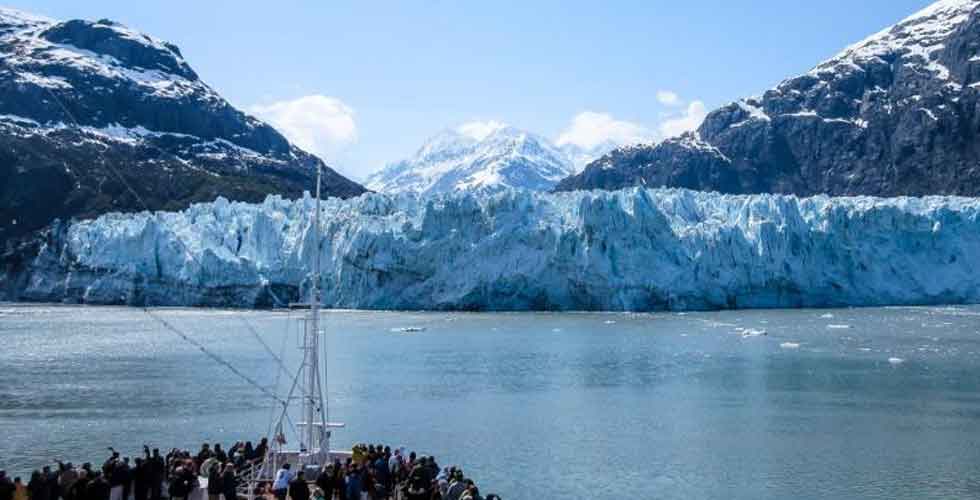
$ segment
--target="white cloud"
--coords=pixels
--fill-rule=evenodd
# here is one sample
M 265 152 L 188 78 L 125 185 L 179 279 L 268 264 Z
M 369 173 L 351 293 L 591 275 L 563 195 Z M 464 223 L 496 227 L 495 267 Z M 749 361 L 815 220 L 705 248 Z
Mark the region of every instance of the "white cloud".
M 615 119 L 609 114 L 590 111 L 584 111 L 575 116 L 567 128 L 561 132 L 555 143 L 559 145 L 573 144 L 585 149 L 591 149 L 604 143 L 610 142 L 620 145 L 648 142 L 654 139 L 655 134 L 647 128 L 635 123 Z
M 271 124 L 297 146 L 320 157 L 328 162 L 334 162 L 342 151 L 357 141 L 358 135 L 353 109 L 337 98 L 320 95 L 308 95 L 292 100 L 281 101 L 266 105 L 251 106 L 248 111 Z
M 474 121 L 462 124 L 455 130 L 460 134 L 473 138 L 474 140 L 481 141 L 494 132 L 508 126 L 507 124 L 493 120 L 488 121 Z
M 658 90 L 656 94 L 656 99 L 662 104 L 668 106 L 677 106 L 683 104 L 679 96 L 674 92 L 667 90 Z
M 689 103 L 684 111 L 681 115 L 668 118 L 661 122 L 658 129 L 662 138 L 674 137 L 688 131 L 696 129 L 703 121 L 707 114 L 703 101 L 695 100 Z

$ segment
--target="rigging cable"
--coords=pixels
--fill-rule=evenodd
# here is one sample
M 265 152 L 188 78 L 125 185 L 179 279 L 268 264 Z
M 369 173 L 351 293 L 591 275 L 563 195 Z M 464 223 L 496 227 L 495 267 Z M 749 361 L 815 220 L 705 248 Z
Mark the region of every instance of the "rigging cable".
M 147 308 L 142 308 L 146 314 L 157 321 L 167 329 L 179 336 L 184 340 L 198 348 L 203 353 L 216 362 L 226 367 L 232 372 L 266 395 L 278 402 L 285 407 L 287 404 L 286 400 L 283 400 L 253 379 L 239 370 L 232 364 L 213 352 L 197 341 L 190 337 L 166 320 L 158 316 Z
M 124 186 L 136 199 L 147 213 L 152 216 L 156 217 L 157 213 L 151 210 L 149 206 L 133 187 L 111 163 L 102 160 L 101 164 L 108 168 L 119 180 Z M 84 133 L 87 132 L 79 123 L 74 116 L 65 105 L 50 88 L 42 86 L 44 89 L 58 105 L 75 127 L 75 128 Z M 267 291 L 274 302 L 274 306 L 283 306 L 288 304 L 280 299 L 273 290 L 269 281 L 260 270 L 258 274 L 262 284 Z M 166 151 L 149 141 L 143 143 L 165 156 L 172 156 L 182 163 L 177 155 Z M 202 270 L 204 266 L 191 252 L 186 250 L 187 246 L 183 245 L 185 249 L 185 254 L 190 257 Z M 318 163 L 317 169 L 322 168 Z
M 236 368 L 235 366 L 207 348 L 201 343 L 186 334 L 177 327 L 154 313 L 148 307 L 143 307 L 144 312 L 167 329 L 195 347 L 207 356 L 230 371 L 265 395 L 281 405 L 282 411 L 280 418 L 280 423 L 284 418 L 291 428 L 296 432 L 295 426 L 288 414 L 288 402 L 292 397 L 299 380 L 298 371 L 286 399 L 282 399 L 250 377 Z M 109 161 L 101 163 L 110 170 L 136 199 L 150 216 L 158 217 L 160 213 L 152 211 L 146 202 L 118 170 Z M 277 377 L 276 390 L 278 390 L 279 378 L 282 372 L 290 375 L 285 367 L 281 357 L 277 357 L 245 318 L 241 317 L 242 321 L 247 325 L 249 330 L 262 346 L 273 358 L 279 366 L 281 371 L 277 371 Z M 56 102 L 76 128 L 84 133 L 85 131 L 64 104 L 50 89 L 45 87 L 46 91 Z M 259 272 L 260 277 L 273 300 L 281 304 L 286 304 L 274 293 L 266 277 Z M 184 244 L 185 254 L 202 269 L 204 268 L 200 260 Z M 149 142 L 146 142 L 147 145 L 165 155 L 177 156 L 164 150 Z M 318 251 L 323 242 L 317 241 Z M 307 424 L 312 426 L 312 421 Z M 323 168 L 318 165 L 318 169 Z
M 249 332 L 277 364 L 280 370 L 277 373 L 277 386 L 278 388 L 279 375 L 284 372 L 287 376 L 291 376 L 281 357 L 276 354 L 261 337 L 259 333 L 247 320 L 244 316 L 240 315 L 238 316 Z

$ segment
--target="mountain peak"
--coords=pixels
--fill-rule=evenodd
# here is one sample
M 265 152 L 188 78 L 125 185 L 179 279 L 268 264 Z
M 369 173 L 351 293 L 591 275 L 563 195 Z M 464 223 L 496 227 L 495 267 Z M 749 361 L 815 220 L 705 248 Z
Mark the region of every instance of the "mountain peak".
M 915 13 L 899 22 L 861 41 L 851 45 L 830 59 L 817 65 L 810 73 L 815 75 L 822 72 L 839 70 L 841 66 L 860 67 L 862 63 L 877 59 L 887 61 L 897 57 L 920 59 L 922 64 L 938 78 L 949 81 L 950 73 L 947 67 L 936 60 L 939 52 L 945 47 L 944 41 L 969 19 L 971 14 L 980 4 L 975 0 L 940 0 Z M 954 82 L 949 83 L 954 86 L 959 85 Z
M 242 201 L 257 201 L 272 193 L 295 198 L 310 188 L 320 160 L 296 147 L 274 129 L 235 108 L 198 77 L 176 46 L 109 20 L 71 20 L 62 22 L 3 7 L 0 11 L 0 152 L 0 242 L 43 227 L 56 218 L 89 217 L 110 211 L 178 209 L 199 201 L 211 201 L 219 196 Z M 349 196 L 363 193 L 363 188 L 327 168 L 323 188 L 328 195 Z
M 543 137 L 499 122 L 474 122 L 441 132 L 428 140 L 412 158 L 391 164 L 369 177 L 365 183 L 369 189 L 387 192 L 401 192 L 408 191 L 430 194 L 467 190 L 492 190 L 510 187 L 537 190 L 550 189 L 556 182 L 574 171 L 574 165 L 565 154 Z
M 851 46 L 802 75 L 786 79 L 759 97 L 738 100 L 709 113 L 697 131 L 697 142 L 673 142 L 610 154 L 586 167 L 583 172 L 562 181 L 558 189 L 617 189 L 632 185 L 660 185 L 739 193 L 775 193 L 886 196 L 943 194 L 980 196 L 980 151 L 977 147 L 980 137 L 980 44 L 980 0 L 942 0 Z

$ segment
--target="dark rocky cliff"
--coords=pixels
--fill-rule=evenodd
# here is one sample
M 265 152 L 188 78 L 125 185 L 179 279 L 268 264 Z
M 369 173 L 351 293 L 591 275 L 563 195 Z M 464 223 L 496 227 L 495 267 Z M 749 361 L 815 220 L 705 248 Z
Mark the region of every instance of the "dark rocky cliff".
M 106 20 L 57 22 L 6 9 L 0 11 L 0 242 L 35 231 L 57 218 L 90 217 L 110 211 L 153 209 L 179 210 L 194 202 L 214 200 L 219 195 L 233 200 L 258 201 L 273 193 L 295 198 L 313 187 L 315 170 L 323 161 L 295 147 L 270 126 L 236 109 L 202 81 L 185 60 L 177 47 Z M 324 167 L 324 194 L 349 198 L 365 191 L 359 185 Z
M 886 196 L 940 194 L 979 196 L 980 192 L 980 16 L 975 0 L 944 0 L 851 47 L 802 76 L 789 79 L 758 97 L 740 100 L 713 111 L 695 132 L 654 145 L 634 146 L 617 150 L 590 164 L 582 173 L 562 180 L 556 190 L 615 189 L 633 185 L 672 186 L 732 193 L 776 193 Z

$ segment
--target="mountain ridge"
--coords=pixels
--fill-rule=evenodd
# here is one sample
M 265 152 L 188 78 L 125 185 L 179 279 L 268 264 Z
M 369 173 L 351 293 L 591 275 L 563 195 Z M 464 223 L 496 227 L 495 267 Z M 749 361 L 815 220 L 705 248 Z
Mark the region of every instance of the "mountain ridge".
M 560 181 L 555 190 L 614 189 L 635 185 L 666 186 L 734 193 L 774 193 L 887 196 L 941 194 L 980 196 L 980 116 L 978 90 L 980 86 L 980 21 L 975 0 L 945 0 L 936 3 L 822 61 L 802 75 L 787 79 L 757 97 L 741 99 L 712 111 L 697 130 L 657 145 L 615 151 L 587 166 L 583 171 Z
M 295 197 L 312 188 L 317 166 L 324 167 L 324 190 L 328 195 L 351 196 L 364 192 L 364 188 L 326 167 L 320 159 L 296 147 L 272 127 L 234 107 L 198 77 L 176 46 L 110 21 L 67 20 L 62 22 L 4 7 L 0 11 L 0 213 L 0 241 L 28 234 L 58 218 L 91 217 L 110 211 L 154 209 L 176 210 L 221 196 L 244 201 L 261 201 L 269 193 Z
M 371 190 L 390 193 L 413 192 L 428 195 L 461 191 L 492 192 L 507 188 L 519 188 L 539 191 L 551 189 L 558 181 L 573 173 L 584 157 L 597 155 L 596 149 L 587 150 L 574 144 L 557 145 L 542 136 L 498 122 L 490 122 L 485 124 L 468 124 L 452 129 L 446 129 L 428 139 L 410 158 L 389 164 L 366 179 L 365 184 Z M 601 144 L 598 151 L 612 149 L 606 144 Z

